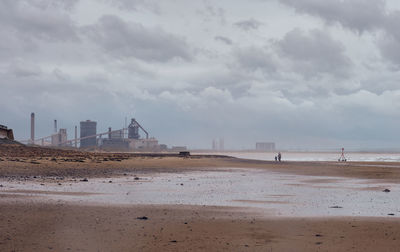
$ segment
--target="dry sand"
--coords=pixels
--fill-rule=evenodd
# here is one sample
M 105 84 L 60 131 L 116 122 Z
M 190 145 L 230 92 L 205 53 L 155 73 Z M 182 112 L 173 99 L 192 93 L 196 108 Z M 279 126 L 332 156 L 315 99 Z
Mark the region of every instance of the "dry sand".
M 175 206 L 107 206 L 64 203 L 55 204 L 32 202 L 20 195 L 11 195 L 0 196 L 0 251 L 205 251 L 398 251 L 400 247 L 400 218 L 343 217 L 339 218 L 292 218 L 264 217 L 245 209 L 221 207 Z M 353 163 L 307 162 L 287 162 L 279 163 L 238 159 L 218 156 L 210 157 L 202 156 L 183 158 L 176 155 L 158 154 L 147 155 L 133 154 L 86 153 L 11 146 L 1 146 L 0 151 L 0 175 L 3 180 L 34 180 L 39 177 L 103 177 L 118 176 L 126 172 L 142 173 L 165 172 L 177 172 L 199 170 L 213 170 L 236 167 L 266 169 L 278 172 L 311 176 L 327 176 L 359 178 L 396 183 L 400 180 L 400 163 Z M 147 221 L 136 218 L 144 216 L 148 217 Z

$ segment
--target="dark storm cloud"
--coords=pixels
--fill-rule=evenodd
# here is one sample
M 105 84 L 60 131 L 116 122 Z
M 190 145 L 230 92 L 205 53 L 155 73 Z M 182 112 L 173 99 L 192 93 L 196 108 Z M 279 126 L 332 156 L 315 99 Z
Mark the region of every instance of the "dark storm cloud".
M 335 40 L 328 34 L 320 30 L 312 30 L 308 32 L 305 32 L 298 28 L 296 28 L 286 34 L 284 38 L 276 43 L 276 45 L 281 55 L 289 59 L 293 62 L 293 70 L 307 77 L 314 77 L 320 74 L 330 74 L 336 77 L 345 78 L 351 74 L 352 61 L 345 55 L 345 46 L 339 41 Z
M 253 30 L 257 30 L 262 24 L 261 22 L 253 18 L 247 20 L 243 20 L 235 23 L 234 25 L 241 29 L 246 31 Z
M 35 1 L 13 0 L 5 0 L 0 2 L 0 27 L 2 27 L 3 32 L 9 30 L 17 36 L 21 37 L 27 40 L 31 40 L 33 38 L 50 41 L 56 41 L 77 40 L 78 38 L 75 25 L 67 12 L 73 5 L 77 1 L 72 1 L 68 4 L 66 4 L 61 1 Z
M 147 28 L 142 25 L 143 24 L 127 22 L 116 16 L 110 15 L 106 15 L 100 18 L 97 24 L 85 27 L 83 30 L 93 42 L 99 45 L 104 49 L 106 53 L 115 57 L 124 58 L 134 57 L 146 61 L 154 61 L 165 62 L 175 58 L 180 58 L 186 60 L 190 60 L 192 57 L 188 46 L 184 39 L 166 32 L 160 28 Z
M 381 27 L 385 20 L 385 6 L 386 0 L 350 0 L 346 1 L 340 0 L 327 0 L 323 1 L 317 0 L 279 0 L 283 3 L 294 8 L 298 12 L 317 16 L 330 23 L 339 23 L 345 27 L 349 28 L 356 31 L 361 32 Z
M 222 36 L 216 36 L 213 38 L 217 41 L 220 41 L 228 45 L 232 45 L 233 44 L 232 40 L 226 37 Z

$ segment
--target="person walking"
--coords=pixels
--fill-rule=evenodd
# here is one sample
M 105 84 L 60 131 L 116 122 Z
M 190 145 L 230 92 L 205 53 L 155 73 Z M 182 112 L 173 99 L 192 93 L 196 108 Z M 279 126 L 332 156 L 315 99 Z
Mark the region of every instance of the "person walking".
M 278 161 L 281 162 L 281 160 L 282 156 L 280 152 L 278 154 Z

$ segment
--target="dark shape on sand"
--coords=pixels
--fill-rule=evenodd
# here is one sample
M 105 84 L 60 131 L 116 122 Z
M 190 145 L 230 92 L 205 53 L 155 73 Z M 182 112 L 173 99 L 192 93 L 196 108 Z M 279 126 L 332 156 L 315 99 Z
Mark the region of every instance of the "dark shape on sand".
M 137 217 L 138 220 L 148 220 L 148 217 L 144 216 L 140 217 Z
M 387 193 L 391 191 L 388 189 L 384 189 L 383 192 L 387 192 Z
M 338 206 L 332 206 L 329 208 L 336 208 L 337 209 L 342 208 L 344 207 Z

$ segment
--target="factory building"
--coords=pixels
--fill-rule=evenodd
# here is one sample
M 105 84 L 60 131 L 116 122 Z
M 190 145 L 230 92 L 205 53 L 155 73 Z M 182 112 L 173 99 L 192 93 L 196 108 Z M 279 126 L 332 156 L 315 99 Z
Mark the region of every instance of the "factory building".
M 84 121 L 81 121 L 80 124 L 80 139 L 81 137 L 80 143 L 80 147 L 83 148 L 93 147 L 97 146 L 96 136 L 95 136 L 97 133 L 97 122 L 88 120 Z M 90 137 L 89 138 L 85 138 L 88 137 Z M 91 137 L 88 136 L 93 136 Z
M 147 139 L 130 139 L 129 142 L 129 148 L 133 150 L 137 149 L 138 150 L 154 150 L 159 149 L 159 147 L 158 140 L 154 138 L 151 138 Z
M 149 138 L 148 132 L 133 118 L 130 124 L 127 129 L 128 134 L 128 138 L 124 138 L 124 130 L 119 130 L 113 131 L 109 127 L 108 135 L 108 139 L 102 139 L 101 144 L 101 149 L 105 150 L 124 151 L 136 150 L 145 151 L 149 150 L 150 151 L 160 150 L 159 144 L 157 139 L 153 138 Z M 142 130 L 145 134 L 147 138 L 141 138 L 140 133 L 139 135 L 139 130 Z
M 31 113 L 31 139 L 24 141 L 31 144 L 39 144 L 43 146 L 66 147 L 73 147 L 77 148 L 80 143 L 80 147 L 85 149 L 100 149 L 110 151 L 163 151 L 168 150 L 167 145 L 160 145 L 157 139 L 153 137 L 149 138 L 148 132 L 133 118 L 129 126 L 118 130 L 113 130 L 110 127 L 107 132 L 97 133 L 97 122 L 95 121 L 88 120 L 80 122 L 80 137 L 78 138 L 77 126 L 75 126 L 75 138 L 68 140 L 67 133 L 67 129 L 60 129 L 57 132 L 57 120 L 54 120 L 54 133 L 48 136 L 37 139 L 35 139 L 35 114 Z M 7 127 L 0 125 L 0 138 L 3 138 L 12 136 L 12 130 L 10 136 L 9 129 L 7 132 Z M 144 132 L 145 138 L 140 137 L 140 132 Z
M 51 145 L 54 146 L 66 146 L 67 138 L 67 129 L 60 129 L 58 133 L 52 135 L 51 138 Z
M 259 151 L 275 151 L 275 143 L 271 142 L 257 142 L 256 145 L 256 150 Z

